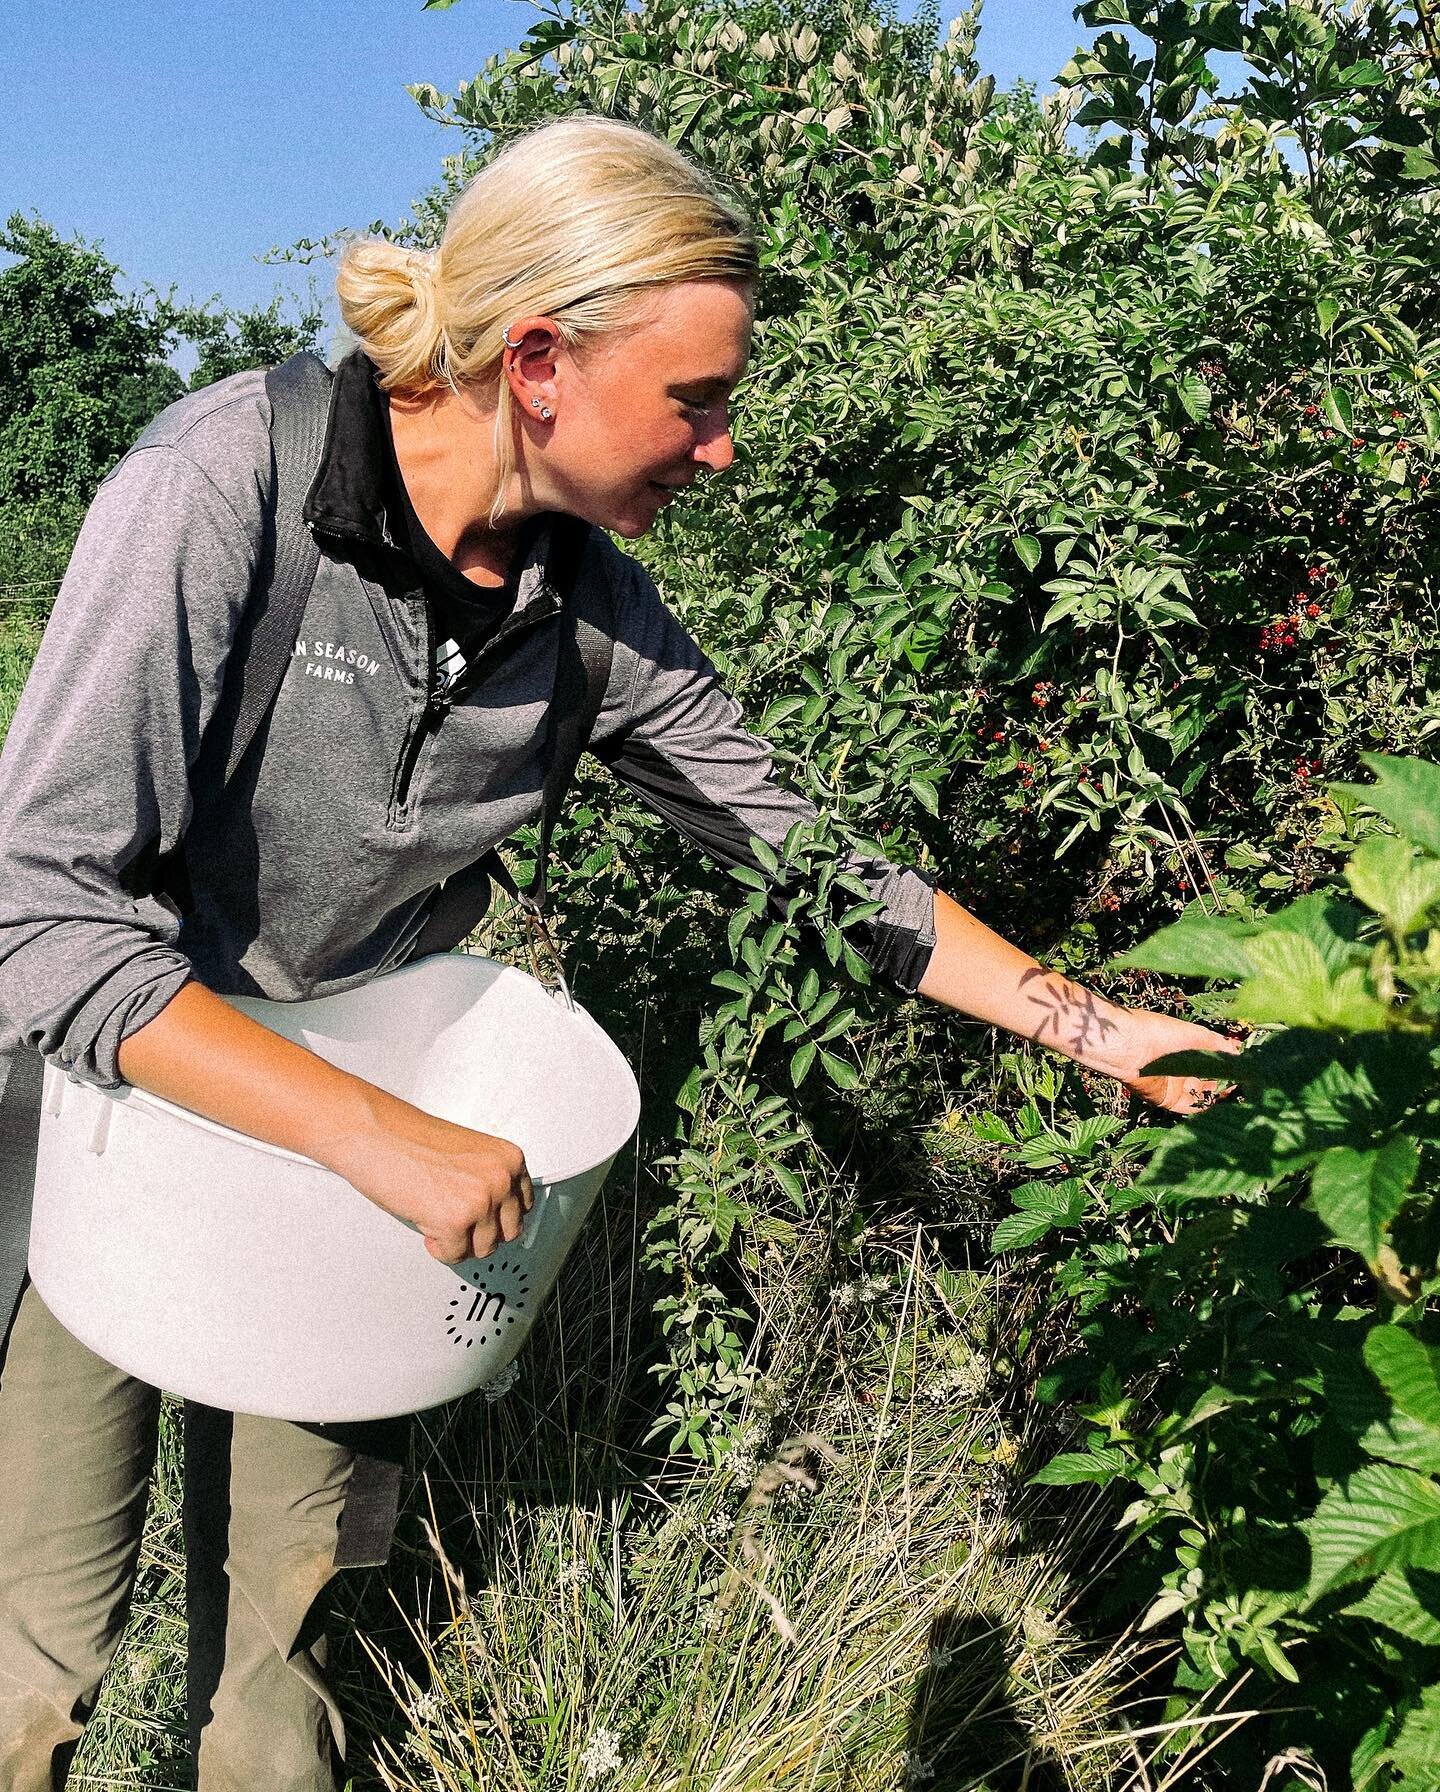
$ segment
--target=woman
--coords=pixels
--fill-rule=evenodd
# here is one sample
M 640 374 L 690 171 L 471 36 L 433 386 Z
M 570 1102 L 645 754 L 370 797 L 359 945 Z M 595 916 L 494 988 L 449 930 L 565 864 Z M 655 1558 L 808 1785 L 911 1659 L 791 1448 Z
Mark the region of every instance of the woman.
M 305 507 L 321 556 L 298 641 L 267 723 L 222 793 L 188 787 L 260 554 L 268 414 L 260 375 L 239 375 L 171 406 L 104 484 L 88 516 L 0 763 L 0 1008 L 17 1040 L 106 1088 L 127 1082 L 326 1165 L 421 1232 L 430 1255 L 452 1264 L 515 1239 L 534 1194 L 516 1146 L 425 1114 L 248 1020 L 221 993 L 301 999 L 361 983 L 411 955 L 439 883 L 535 816 L 560 621 L 545 565 L 557 515 L 596 525 L 571 597 L 614 642 L 592 747 L 623 781 L 719 859 L 752 863 L 750 836 L 777 844 L 810 807 L 773 781 L 770 758 L 640 567 L 599 532 L 638 539 L 677 492 L 732 461 L 727 401 L 748 360 L 758 264 L 751 226 L 704 176 L 662 140 L 613 121 L 577 117 L 536 131 L 501 153 L 460 196 L 433 257 L 381 244 L 352 244 L 339 270 L 340 309 L 360 345 L 335 374 L 324 450 Z M 60 1327 L 30 1286 L 15 1313 L 0 1396 L 0 1792 L 59 1786 L 125 1621 L 156 1437 L 158 1394 L 100 1361 Z M 344 1753 L 344 1725 L 326 1680 L 322 1592 L 342 1557 L 347 1497 L 374 1436 L 191 1409 L 186 1438 L 192 1731 L 202 1792 L 332 1788 Z M 864 932 L 865 956 L 888 983 L 1049 1044 L 1174 1111 L 1190 1111 L 1213 1086 L 1143 1072 L 1164 1051 L 1229 1044 L 1203 1027 L 1106 1003 L 1001 939 L 912 870 L 866 860 L 860 869 L 882 909 Z M 138 873 L 183 836 L 194 906 L 182 921 Z

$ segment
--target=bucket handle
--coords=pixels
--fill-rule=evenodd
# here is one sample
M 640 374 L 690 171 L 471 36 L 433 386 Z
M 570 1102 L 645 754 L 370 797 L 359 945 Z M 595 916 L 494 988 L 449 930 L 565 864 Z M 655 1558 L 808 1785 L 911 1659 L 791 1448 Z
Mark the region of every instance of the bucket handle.
M 517 897 L 526 921 L 526 948 L 532 974 L 538 982 L 551 988 L 562 1000 L 572 1014 L 577 1009 L 566 977 L 563 958 L 550 932 L 540 907 L 527 893 L 520 893 Z

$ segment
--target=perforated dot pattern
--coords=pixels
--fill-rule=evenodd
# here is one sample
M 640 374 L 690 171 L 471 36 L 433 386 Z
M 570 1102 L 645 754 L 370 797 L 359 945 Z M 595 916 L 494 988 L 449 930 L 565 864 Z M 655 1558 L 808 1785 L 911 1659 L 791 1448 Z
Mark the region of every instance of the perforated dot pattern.
M 501 1252 L 466 1265 L 458 1272 L 462 1286 L 447 1306 L 446 1333 L 457 1347 L 472 1348 L 475 1343 L 498 1340 L 526 1309 L 530 1298 L 530 1273 L 526 1261 L 519 1256 Z

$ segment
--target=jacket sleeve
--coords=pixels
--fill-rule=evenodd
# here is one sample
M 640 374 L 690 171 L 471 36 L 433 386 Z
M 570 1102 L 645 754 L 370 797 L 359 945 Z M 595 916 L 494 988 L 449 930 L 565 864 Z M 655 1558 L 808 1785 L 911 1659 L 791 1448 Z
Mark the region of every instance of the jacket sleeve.
M 219 691 L 224 663 L 248 593 L 256 551 L 232 508 L 199 466 L 173 447 L 134 449 L 101 485 L 86 517 L 0 757 L 0 1010 L 11 1032 L 82 1080 L 112 1089 L 122 1084 L 116 1058 L 122 1040 L 152 1019 L 189 978 L 190 962 L 177 948 L 180 921 L 169 907 L 146 893 L 135 869 L 177 843 L 191 815 L 187 773 Z
M 749 843 L 754 834 L 778 851 L 795 820 L 816 818 L 815 806 L 775 780 L 771 744 L 744 728 L 739 704 L 721 687 L 712 663 L 666 607 L 647 572 L 626 555 L 615 580 L 616 644 L 610 683 L 592 740 L 592 750 L 644 803 L 722 865 L 759 868 Z M 923 979 L 935 944 L 933 881 L 921 872 L 882 859 L 851 856 L 845 867 L 860 876 L 884 909 L 855 930 L 857 948 L 875 972 L 900 994 L 912 994 Z

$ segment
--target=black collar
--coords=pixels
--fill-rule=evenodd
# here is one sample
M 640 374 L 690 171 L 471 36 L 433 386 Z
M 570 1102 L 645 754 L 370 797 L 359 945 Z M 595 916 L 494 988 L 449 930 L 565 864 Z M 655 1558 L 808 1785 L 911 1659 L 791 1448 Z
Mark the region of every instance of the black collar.
M 420 572 L 408 549 L 407 532 L 397 508 L 390 444 L 387 396 L 378 383 L 378 371 L 359 348 L 346 356 L 335 370 L 322 457 L 303 508 L 303 518 L 317 533 L 402 554 L 408 568 Z M 516 623 L 537 621 L 559 609 L 561 602 L 546 572 L 553 530 L 547 523 L 533 533 L 522 556 L 515 606 L 503 632 L 508 635 Z

